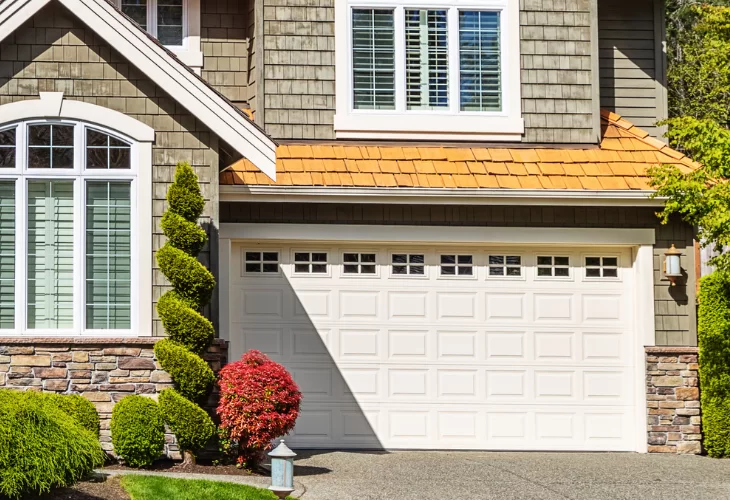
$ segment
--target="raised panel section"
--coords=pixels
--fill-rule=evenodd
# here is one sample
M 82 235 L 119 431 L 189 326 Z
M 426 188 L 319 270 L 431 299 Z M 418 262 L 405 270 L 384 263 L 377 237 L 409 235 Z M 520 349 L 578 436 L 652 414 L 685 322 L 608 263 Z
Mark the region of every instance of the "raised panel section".
M 477 355 L 476 348 L 476 340 L 477 336 L 476 332 L 444 331 L 437 331 L 438 355 L 439 359 L 461 359 L 466 360 L 471 359 L 475 359 Z
M 487 371 L 486 375 L 487 383 L 487 399 L 494 398 L 523 398 L 526 396 L 525 375 L 525 371 Z
M 332 435 L 332 411 L 315 411 L 304 409 L 298 417 L 294 432 L 295 436 L 300 439 L 331 439 Z
M 364 368 L 348 368 L 340 370 L 346 385 L 344 389 L 345 395 L 352 394 L 359 396 L 377 396 L 379 392 L 378 387 L 378 382 L 379 368 L 368 369 Z
M 622 354 L 622 335 L 619 333 L 591 333 L 587 332 L 583 334 L 583 358 L 587 361 L 620 361 Z
M 497 358 L 525 358 L 525 334 L 522 332 L 487 332 L 487 357 L 492 359 Z
M 323 356 L 328 354 L 327 343 L 329 335 L 329 330 L 322 330 L 318 331 L 314 329 L 292 329 L 292 353 L 294 357 L 301 356 Z
M 535 390 L 537 398 L 570 398 L 575 396 L 575 373 L 564 371 L 535 371 Z
M 617 321 L 621 319 L 621 308 L 622 300 L 620 295 L 583 295 L 583 319 L 588 322 L 595 321 Z
M 307 369 L 301 368 L 292 371 L 293 377 L 304 397 L 327 397 L 331 395 L 331 384 L 332 374 L 330 369 Z
M 379 414 L 376 412 L 344 411 L 341 414 L 342 419 L 343 437 L 347 439 L 372 440 L 377 439 L 377 434 Z
M 552 440 L 556 439 L 565 440 L 574 439 L 576 430 L 575 423 L 575 418 L 574 414 L 562 413 L 543 413 L 539 412 L 535 414 L 536 434 L 537 439 L 545 439 Z
M 340 294 L 340 317 L 343 319 L 378 319 L 378 301 L 379 293 L 367 291 L 342 291 Z
M 437 419 L 438 421 L 438 433 L 440 438 L 451 439 L 465 439 L 469 438 L 474 439 L 477 437 L 477 414 L 473 412 L 439 412 Z
M 488 438 L 493 439 L 525 440 L 527 436 L 527 415 L 524 413 L 491 413 L 487 415 L 487 422 Z
M 302 316 L 313 318 L 328 318 L 330 315 L 330 292 L 326 291 L 298 291 L 295 300 L 295 316 L 301 317 Z
M 425 359 L 427 355 L 428 335 L 428 331 L 394 331 L 392 330 L 388 332 L 389 346 L 389 353 L 391 358 L 396 359 Z
M 496 294 L 488 293 L 486 296 L 486 308 L 487 320 L 516 321 L 521 320 L 525 320 L 524 294 Z
M 340 330 L 340 355 L 344 358 L 375 358 L 378 354 L 378 338 L 379 330 Z
M 280 329 L 254 328 L 246 328 L 241 331 L 244 339 L 244 350 L 258 350 L 265 354 L 272 356 L 278 356 L 282 355 L 282 343 L 283 331 Z
M 573 302 L 573 295 L 569 294 L 535 294 L 534 299 L 535 321 L 563 321 L 570 322 L 574 319 Z
M 439 370 L 437 373 L 437 378 L 438 396 L 447 398 L 454 397 L 475 397 L 477 394 L 477 370 L 461 370 L 451 369 L 449 370 Z
M 438 317 L 441 319 L 448 319 L 471 320 L 476 319 L 476 293 L 455 293 L 439 292 L 437 295 Z
M 402 319 L 406 318 L 412 320 L 425 320 L 427 317 L 427 294 L 420 292 L 389 292 L 389 317 L 395 319 Z
M 247 316 L 260 317 L 281 318 L 283 314 L 283 292 L 279 290 L 245 290 L 243 293 L 243 306 L 244 312 Z
M 584 372 L 584 388 L 585 398 L 589 400 L 620 400 L 623 393 L 627 393 L 631 390 L 624 382 L 624 374 L 621 372 L 598 371 L 594 372 Z
M 404 369 L 391 369 L 389 372 L 389 394 L 392 396 L 405 396 L 410 397 L 414 396 L 423 397 L 427 396 L 428 376 L 428 371 L 414 369 L 410 370 Z
M 398 411 L 389 413 L 389 422 L 390 436 L 395 439 L 408 438 L 420 438 L 425 439 L 428 435 L 428 412 L 422 412 L 412 411 L 405 412 Z
M 535 355 L 538 360 L 550 360 L 561 361 L 572 360 L 574 356 L 574 333 L 539 332 L 535 332 Z
M 623 420 L 624 418 L 622 414 L 611 414 L 587 413 L 585 416 L 585 427 L 586 439 L 590 441 L 597 440 L 616 440 L 623 438 Z

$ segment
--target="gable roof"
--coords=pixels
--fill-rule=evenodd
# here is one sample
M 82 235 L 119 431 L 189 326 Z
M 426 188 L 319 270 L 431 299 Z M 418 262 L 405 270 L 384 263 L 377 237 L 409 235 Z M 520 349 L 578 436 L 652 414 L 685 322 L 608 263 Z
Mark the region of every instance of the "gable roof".
M 651 192 L 647 171 L 650 167 L 662 164 L 672 164 L 687 172 L 700 166 L 683 154 L 674 150 L 615 113 L 604 111 L 602 117 L 603 139 L 598 147 L 588 145 L 584 148 L 497 148 L 418 145 L 409 147 L 329 144 L 288 144 L 277 147 L 277 179 L 275 183 L 259 172 L 244 158 L 220 172 L 220 185 L 275 186 L 304 186 L 384 188 L 519 189 L 526 190 L 639 191 Z
M 55 0 L 64 6 L 156 84 L 239 153 L 245 157 L 254 168 L 275 180 L 276 143 L 270 138 L 243 113 L 137 25 L 119 11 L 108 0 Z M 2 0 L 0 4 L 0 42 L 7 37 L 52 0 Z

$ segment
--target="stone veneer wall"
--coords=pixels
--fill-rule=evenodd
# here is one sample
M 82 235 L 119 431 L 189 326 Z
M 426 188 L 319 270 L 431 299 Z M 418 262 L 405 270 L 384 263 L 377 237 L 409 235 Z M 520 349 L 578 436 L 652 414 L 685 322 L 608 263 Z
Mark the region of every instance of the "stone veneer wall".
M 701 443 L 701 417 L 698 369 L 698 349 L 694 347 L 646 347 L 647 416 L 649 452 L 660 453 L 700 454 L 702 450 Z
M 80 394 L 93 402 L 100 416 L 102 448 L 109 452 L 113 451 L 110 432 L 110 422 L 112 409 L 115 403 L 127 395 L 142 394 L 155 398 L 160 391 L 173 386 L 169 375 L 162 370 L 154 358 L 153 345 L 159 338 L 77 338 L 0 338 L 0 388 L 27 390 L 41 390 L 66 394 Z M 227 342 L 217 339 L 204 357 L 216 374 L 227 361 Z M 173 459 L 180 459 L 181 455 L 173 434 L 166 432 L 165 455 Z M 213 414 L 218 397 L 215 390 L 204 407 Z

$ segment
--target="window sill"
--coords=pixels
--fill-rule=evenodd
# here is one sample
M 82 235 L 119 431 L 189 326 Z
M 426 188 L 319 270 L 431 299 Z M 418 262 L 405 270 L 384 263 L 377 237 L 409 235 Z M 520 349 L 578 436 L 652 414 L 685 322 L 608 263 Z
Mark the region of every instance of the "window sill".
M 520 142 L 524 131 L 524 121 L 521 117 L 472 114 L 465 115 L 429 114 L 421 113 L 408 115 L 392 112 L 368 113 L 360 113 L 336 114 L 334 118 L 334 126 L 337 139 L 423 140 L 466 141 L 499 141 Z
M 194 50 L 178 47 L 167 47 L 179 60 L 199 74 L 203 66 L 203 52 L 198 50 Z

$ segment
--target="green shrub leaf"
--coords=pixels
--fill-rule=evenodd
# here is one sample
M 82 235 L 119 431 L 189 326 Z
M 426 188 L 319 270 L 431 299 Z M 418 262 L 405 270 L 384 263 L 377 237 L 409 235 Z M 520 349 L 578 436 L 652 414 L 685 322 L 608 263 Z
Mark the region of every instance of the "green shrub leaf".
M 155 354 L 162 368 L 169 373 L 181 395 L 192 401 L 200 401 L 207 397 L 215 380 L 215 374 L 204 360 L 184 347 L 168 339 L 163 339 L 155 344 L 154 349 Z
M 201 408 L 184 397 L 174 389 L 166 389 L 159 394 L 160 408 L 168 425 L 177 438 L 182 450 L 201 450 L 215 433 L 215 425 L 208 414 Z
M 120 400 L 114 407 L 112 413 L 111 426 L 112 442 L 115 453 L 123 458 L 127 464 L 133 467 L 141 467 L 150 465 L 153 461 L 161 456 L 165 441 L 164 424 L 158 404 L 150 398 L 138 395 L 130 395 Z

